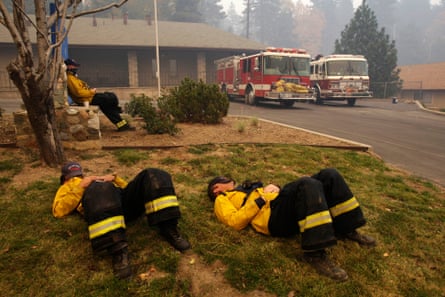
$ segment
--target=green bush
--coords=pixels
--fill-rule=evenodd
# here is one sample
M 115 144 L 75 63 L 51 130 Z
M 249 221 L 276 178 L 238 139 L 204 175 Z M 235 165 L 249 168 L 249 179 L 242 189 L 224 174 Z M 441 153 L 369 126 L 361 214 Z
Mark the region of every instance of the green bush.
M 130 102 L 126 104 L 126 109 L 129 114 L 133 117 L 138 116 L 142 117 L 145 123 L 145 128 L 149 134 L 165 134 L 174 135 L 178 133 L 180 129 L 176 127 L 176 123 L 174 118 L 168 110 L 159 108 L 156 107 L 156 102 L 154 99 L 142 94 L 136 97 L 133 93 L 131 96 Z
M 162 96 L 158 101 L 158 107 L 162 110 L 168 110 L 175 118 L 179 122 L 199 123 L 208 124 L 216 124 L 222 122 L 222 118 L 228 114 L 229 102 L 227 96 L 221 93 L 218 86 L 215 84 L 206 84 L 200 79 L 198 83 L 189 78 L 185 78 L 178 87 L 172 88 L 168 94 Z

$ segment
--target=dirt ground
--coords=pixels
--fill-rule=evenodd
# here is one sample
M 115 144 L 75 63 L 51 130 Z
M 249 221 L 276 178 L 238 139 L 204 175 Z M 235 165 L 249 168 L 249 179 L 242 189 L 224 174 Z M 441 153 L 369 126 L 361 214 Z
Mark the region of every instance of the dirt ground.
M 361 145 L 352 142 L 302 129 L 292 127 L 276 123 L 255 118 L 241 117 L 234 117 L 228 116 L 224 118 L 222 123 L 217 125 L 189 124 L 180 123 L 176 126 L 181 130 L 178 134 L 173 136 L 166 134 L 162 134 L 158 135 L 148 134 L 144 127 L 144 122 L 138 118 L 128 118 L 128 120 L 136 129 L 136 131 L 131 131 L 117 132 L 113 124 L 101 114 L 100 120 L 101 124 L 102 144 L 105 149 L 114 148 L 138 148 L 177 147 L 213 143 L 223 144 L 238 143 L 289 143 L 305 145 L 336 147 L 356 147 Z M 11 114 L 4 114 L 0 119 L 0 147 L 13 146 L 15 142 L 15 129 Z
M 136 131 L 116 132 L 112 124 L 105 119 L 101 119 L 102 141 L 104 148 L 117 147 L 141 147 L 145 148 L 156 147 L 172 147 L 213 143 L 223 144 L 236 143 L 290 143 L 306 145 L 326 146 L 335 147 L 346 147 L 357 146 L 357 144 L 351 142 L 301 129 L 291 127 L 272 122 L 262 120 L 254 118 L 233 117 L 229 116 L 224 118 L 222 123 L 215 125 L 193 124 L 185 124 L 181 123 L 177 125 L 181 132 L 174 136 L 166 135 L 149 135 L 143 127 L 144 123 L 139 119 L 129 119 L 130 123 L 138 129 Z
M 191 145 L 214 143 L 224 144 L 237 143 L 290 143 L 315 146 L 321 146 L 364 149 L 358 144 L 301 129 L 294 128 L 253 118 L 226 117 L 220 125 L 179 124 L 180 134 L 173 136 L 165 135 L 149 135 L 143 127 L 143 122 L 139 119 L 129 119 L 130 123 L 136 127 L 136 131 L 117 132 L 112 124 L 106 118 L 101 117 L 102 144 L 104 149 L 122 148 L 142 148 L 185 147 Z M 268 297 L 273 295 L 265 292 L 255 291 L 244 294 L 231 287 L 224 278 L 225 265 L 219 261 L 207 266 L 193 251 L 187 251 L 181 258 L 177 278 L 190 280 L 193 296 L 206 297 Z M 58 175 L 59 170 L 42 166 L 36 166 L 26 165 L 26 169 L 20 174 L 14 177 L 14 183 L 18 186 L 37 180 L 42 177 L 42 169 L 50 176 Z M 0 151 L 12 148 L 15 141 L 15 132 L 11 117 L 4 114 L 0 121 Z M 148 271 L 137 276 L 142 281 L 149 282 L 156 278 L 165 277 L 165 273 L 153 267 Z M 87 161 L 86 166 L 92 166 L 98 172 L 110 166 L 113 161 L 101 158 L 101 160 Z M 186 150 L 175 150 L 175 156 L 180 158 L 181 153 L 186 154 Z M 69 158 L 76 152 L 66 152 Z M 287 297 L 292 297 L 296 294 L 290 291 Z

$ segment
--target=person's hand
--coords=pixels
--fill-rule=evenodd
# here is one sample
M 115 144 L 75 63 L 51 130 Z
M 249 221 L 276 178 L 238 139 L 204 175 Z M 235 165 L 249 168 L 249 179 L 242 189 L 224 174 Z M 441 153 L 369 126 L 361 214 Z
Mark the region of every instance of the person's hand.
M 112 174 L 108 175 L 105 175 L 101 177 L 102 180 L 106 182 L 113 182 L 116 176 L 116 174 Z
M 264 193 L 278 193 L 280 192 L 280 188 L 277 186 L 273 184 L 270 184 L 266 186 L 263 189 Z
M 92 88 L 91 91 L 94 91 L 92 92 L 97 93 L 97 89 L 96 88 Z
M 84 188 L 87 188 L 91 183 L 95 181 L 106 182 L 112 182 L 115 180 L 116 176 L 115 174 L 109 174 L 111 175 L 96 176 L 92 176 L 84 177 L 80 183 L 79 185 Z
M 226 191 L 233 190 L 234 187 L 236 182 L 232 181 L 228 183 L 218 183 L 213 186 L 212 191 L 215 197 L 219 195 L 221 193 Z

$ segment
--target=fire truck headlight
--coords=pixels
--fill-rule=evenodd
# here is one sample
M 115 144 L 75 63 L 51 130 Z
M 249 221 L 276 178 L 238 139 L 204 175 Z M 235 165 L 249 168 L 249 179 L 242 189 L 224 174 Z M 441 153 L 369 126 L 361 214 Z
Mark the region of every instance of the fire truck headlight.
M 331 82 L 330 85 L 330 89 L 339 89 L 340 87 L 339 83 L 337 82 Z

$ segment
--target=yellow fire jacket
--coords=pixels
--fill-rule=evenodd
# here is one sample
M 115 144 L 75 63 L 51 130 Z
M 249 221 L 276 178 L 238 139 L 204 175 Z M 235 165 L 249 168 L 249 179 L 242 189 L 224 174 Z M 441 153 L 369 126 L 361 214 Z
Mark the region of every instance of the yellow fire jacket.
M 263 188 L 257 188 L 249 194 L 239 191 L 234 190 L 225 192 L 216 197 L 214 207 L 214 211 L 218 219 L 223 223 L 237 230 L 243 229 L 250 224 L 256 231 L 268 235 L 270 235 L 268 224 L 271 213 L 270 202 L 278 196 L 278 193 L 264 193 Z M 254 201 L 261 197 L 266 201 L 264 205 L 260 207 L 256 201 Z M 246 201 L 244 202 L 246 195 L 248 195 Z
M 70 96 L 73 100 L 75 102 L 78 104 L 82 104 L 87 101 L 91 102 L 95 94 L 95 92 L 89 87 L 87 83 L 78 78 L 77 76 L 72 73 L 68 71 L 67 74 L 67 84 L 68 92 Z
M 76 210 L 83 215 L 84 211 L 81 202 L 82 198 L 85 188 L 79 186 L 82 179 L 81 177 L 73 177 L 60 186 L 55 196 L 52 207 L 52 212 L 54 217 L 59 218 L 63 217 L 71 213 Z M 114 182 L 115 186 L 121 188 L 125 188 L 128 183 L 123 179 L 117 176 L 116 175 Z

